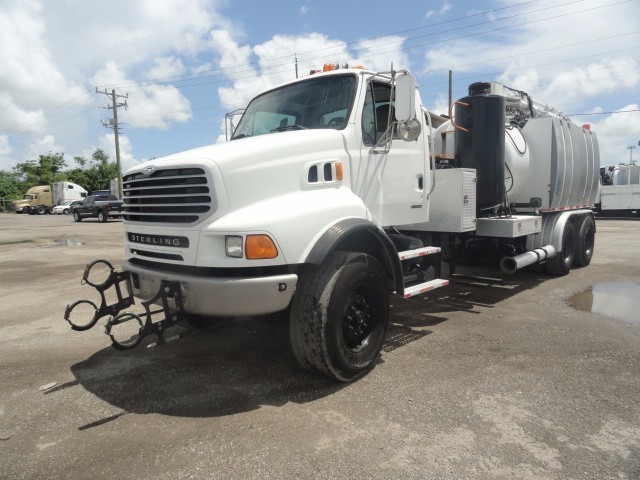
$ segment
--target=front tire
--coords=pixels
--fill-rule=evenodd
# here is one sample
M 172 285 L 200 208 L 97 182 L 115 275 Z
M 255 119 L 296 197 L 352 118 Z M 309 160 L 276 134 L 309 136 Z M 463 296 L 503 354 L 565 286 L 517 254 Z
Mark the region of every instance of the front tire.
M 319 372 L 338 381 L 347 382 L 355 380 L 370 371 L 379 357 L 386 334 L 389 315 L 388 287 L 385 272 L 377 259 L 363 253 L 345 252 L 334 252 L 319 266 L 310 266 L 301 277 L 291 306 L 290 327 L 291 344 L 296 358 L 305 369 Z
M 74 211 L 73 216 L 75 222 L 81 222 L 82 218 L 79 213 L 80 212 Z

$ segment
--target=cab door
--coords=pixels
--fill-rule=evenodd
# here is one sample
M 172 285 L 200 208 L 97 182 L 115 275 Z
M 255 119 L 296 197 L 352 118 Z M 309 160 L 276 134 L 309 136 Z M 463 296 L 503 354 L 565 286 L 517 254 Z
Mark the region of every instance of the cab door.
M 374 222 L 382 226 L 397 226 L 424 222 L 428 219 L 427 204 L 425 200 L 425 178 L 427 161 L 424 137 L 424 128 L 417 141 L 405 142 L 387 128 L 394 119 L 390 85 L 382 82 L 369 81 L 367 86 L 361 120 L 362 140 L 360 148 L 360 161 L 353 175 L 353 188 L 355 193 L 362 198 L 373 218 Z M 384 135 L 391 137 L 390 148 L 384 148 Z M 376 144 L 381 146 L 374 148 Z

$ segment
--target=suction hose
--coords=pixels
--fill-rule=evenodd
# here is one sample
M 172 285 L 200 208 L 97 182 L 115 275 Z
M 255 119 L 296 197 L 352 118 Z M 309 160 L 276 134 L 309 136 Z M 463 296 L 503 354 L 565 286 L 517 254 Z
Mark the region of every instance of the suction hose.
M 551 244 L 543 247 L 532 250 L 513 257 L 506 257 L 501 260 L 500 267 L 503 272 L 509 274 L 513 274 L 518 270 L 525 267 L 553 257 L 556 255 L 556 249 Z

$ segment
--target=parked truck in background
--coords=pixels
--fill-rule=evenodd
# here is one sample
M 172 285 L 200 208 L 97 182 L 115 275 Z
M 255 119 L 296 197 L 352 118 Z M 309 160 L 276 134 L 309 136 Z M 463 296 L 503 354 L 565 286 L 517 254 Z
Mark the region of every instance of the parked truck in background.
M 640 166 L 635 164 L 626 164 L 622 163 L 614 166 L 606 166 L 600 168 L 600 187 L 597 196 L 595 206 L 595 210 L 598 215 L 609 216 L 627 216 L 631 215 L 636 216 L 640 216 Z
M 161 293 L 176 285 L 181 297 L 176 308 L 187 323 L 215 325 L 231 317 L 288 312 L 292 350 L 302 366 L 340 381 L 352 381 L 372 369 L 380 353 L 388 326 L 390 296 L 405 299 L 447 285 L 460 261 L 494 256 L 507 274 L 539 262 L 553 275 L 566 275 L 571 268 L 589 265 L 594 248 L 595 228 L 592 209 L 598 186 L 599 152 L 595 132 L 577 126 L 558 112 L 535 102 L 525 93 L 494 83 L 472 83 L 468 96 L 453 103 L 449 116 L 435 115 L 424 108 L 412 74 L 406 70 L 378 73 L 360 68 L 326 67 L 320 72 L 264 92 L 249 103 L 230 141 L 148 161 L 129 170 L 123 177 L 123 191 L 126 258 L 123 271 L 135 298 L 157 304 Z M 107 334 L 134 317 L 121 314 L 108 321 Z M 165 325 L 154 329 L 138 318 L 141 334 L 161 333 Z M 119 349 L 136 345 L 139 339 L 126 345 L 113 343 Z M 114 316 L 123 305 L 108 311 Z M 74 306 L 67 307 L 67 321 Z
M 109 218 L 119 218 L 122 214 L 122 208 L 123 202 L 119 201 L 116 196 L 107 194 L 97 194 L 93 195 L 89 195 L 71 209 L 71 213 L 75 222 L 79 222 L 86 218 L 95 218 L 102 223 L 107 222 Z
M 70 200 L 81 200 L 87 195 L 87 191 L 82 187 L 74 183 L 65 181 L 61 181 L 48 185 L 43 185 L 31 187 L 25 194 L 21 200 L 14 201 L 14 209 L 16 213 L 42 214 L 51 213 L 53 207 Z

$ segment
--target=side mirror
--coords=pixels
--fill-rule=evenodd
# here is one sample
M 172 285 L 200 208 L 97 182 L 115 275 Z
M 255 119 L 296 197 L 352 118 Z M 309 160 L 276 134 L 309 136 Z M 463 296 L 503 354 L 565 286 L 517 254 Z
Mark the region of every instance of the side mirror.
M 402 123 L 408 122 L 416 117 L 415 102 L 415 90 L 416 86 L 415 77 L 409 73 L 404 73 L 397 76 L 395 80 L 395 118 L 397 122 Z

